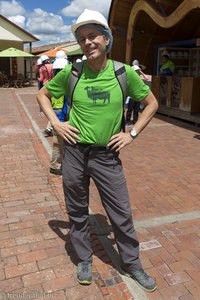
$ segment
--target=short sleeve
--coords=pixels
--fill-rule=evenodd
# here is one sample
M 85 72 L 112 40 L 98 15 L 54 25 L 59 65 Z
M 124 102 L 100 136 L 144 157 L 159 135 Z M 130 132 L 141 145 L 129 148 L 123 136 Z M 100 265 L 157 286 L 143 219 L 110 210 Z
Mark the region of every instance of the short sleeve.
M 133 97 L 132 98 L 136 101 L 140 101 L 146 97 L 150 92 L 150 88 L 145 84 L 141 78 L 129 65 L 125 65 L 127 78 L 127 96 Z
M 70 73 L 71 72 L 72 64 L 68 65 L 62 70 L 50 81 L 46 84 L 46 87 L 51 96 L 56 97 L 54 98 L 59 98 L 64 95 L 69 96 L 68 82 Z

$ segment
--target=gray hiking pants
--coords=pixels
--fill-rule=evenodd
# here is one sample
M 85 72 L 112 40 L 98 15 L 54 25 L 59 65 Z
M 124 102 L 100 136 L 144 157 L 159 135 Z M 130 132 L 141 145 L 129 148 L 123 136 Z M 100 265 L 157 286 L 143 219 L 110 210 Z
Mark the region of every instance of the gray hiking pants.
M 90 178 L 92 178 L 98 190 L 104 207 L 112 225 L 116 241 L 123 265 L 131 269 L 137 270 L 142 268 L 139 258 L 139 244 L 136 238 L 136 234 L 133 224 L 131 211 L 126 183 L 122 166 L 117 153 L 111 151 L 105 147 L 97 147 L 93 145 L 85 145 L 77 144 L 73 146 L 65 143 L 64 150 L 64 156 L 62 165 L 63 183 L 66 205 L 70 221 L 70 235 L 73 246 L 77 254 L 81 261 L 92 261 L 92 251 L 90 243 L 89 216 L 88 208 L 89 202 L 89 192 Z

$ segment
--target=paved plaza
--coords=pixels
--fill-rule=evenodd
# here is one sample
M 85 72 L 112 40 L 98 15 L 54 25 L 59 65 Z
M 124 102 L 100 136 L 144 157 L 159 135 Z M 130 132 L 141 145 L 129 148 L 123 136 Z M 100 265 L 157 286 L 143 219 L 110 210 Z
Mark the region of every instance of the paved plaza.
M 119 258 L 111 226 L 103 208 L 97 191 L 92 181 L 90 190 L 91 238 L 94 255 L 93 274 L 93 283 L 89 286 L 80 286 L 76 280 L 76 267 L 77 259 L 69 238 L 69 222 L 65 208 L 62 187 L 62 178 L 49 173 L 49 166 L 52 142 L 52 137 L 44 138 L 42 132 L 46 128 L 47 118 L 39 116 L 39 108 L 36 100 L 37 86 L 16 89 L 0 88 L 0 208 L 0 299 L 23 299 L 90 300 L 144 300 L 148 299 L 167 300 L 200 300 L 200 127 L 175 119 L 157 115 L 139 137 L 120 153 L 126 175 L 134 221 L 141 250 L 141 258 L 145 271 L 158 279 L 158 289 L 153 293 L 144 292 L 134 281 L 120 274 L 119 269 Z

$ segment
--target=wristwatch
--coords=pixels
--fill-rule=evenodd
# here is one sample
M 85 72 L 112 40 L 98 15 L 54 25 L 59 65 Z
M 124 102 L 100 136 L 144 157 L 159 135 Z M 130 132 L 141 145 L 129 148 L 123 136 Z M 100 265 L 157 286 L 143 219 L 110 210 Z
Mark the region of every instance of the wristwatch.
M 130 132 L 131 137 L 134 139 L 137 137 L 137 132 L 135 128 L 132 128 Z

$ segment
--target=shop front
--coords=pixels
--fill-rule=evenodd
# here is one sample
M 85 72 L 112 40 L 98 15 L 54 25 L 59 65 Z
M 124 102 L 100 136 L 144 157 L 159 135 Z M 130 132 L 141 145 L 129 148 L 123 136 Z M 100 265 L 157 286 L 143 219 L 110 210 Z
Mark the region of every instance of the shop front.
M 171 116 L 173 116 L 197 123 L 200 123 L 200 46 L 200 39 L 194 39 L 196 40 L 191 40 L 162 45 L 159 45 L 156 50 L 156 58 L 154 69 L 156 69 L 156 75 L 152 75 L 152 90 L 159 102 L 159 112 Z M 161 59 L 163 55 L 168 55 L 170 60 L 173 61 L 175 68 L 174 72 L 172 76 L 164 76 L 160 74 Z
M 145 73 L 152 75 L 152 90 L 156 96 L 159 102 L 159 112 L 171 116 L 179 117 L 200 124 L 200 28 L 199 24 L 200 16 L 200 0 L 189 1 L 187 0 L 161 0 L 157 1 L 153 0 L 112 0 L 109 16 L 109 25 L 112 30 L 114 40 L 110 58 L 121 61 L 131 65 L 133 60 L 137 59 L 142 65 L 146 66 Z M 171 60 L 173 60 L 175 65 L 175 73 L 171 76 L 160 76 L 159 70 L 160 58 L 163 53 L 169 54 Z

